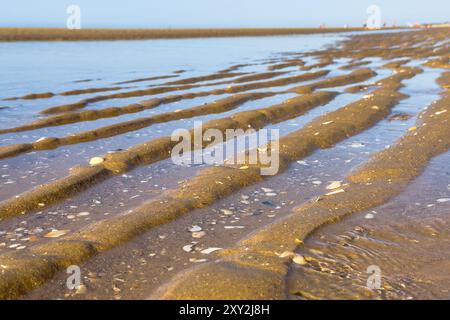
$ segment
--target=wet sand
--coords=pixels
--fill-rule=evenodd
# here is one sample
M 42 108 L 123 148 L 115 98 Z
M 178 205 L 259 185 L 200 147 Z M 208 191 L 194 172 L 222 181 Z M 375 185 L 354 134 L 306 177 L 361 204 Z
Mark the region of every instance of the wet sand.
M 170 162 L 170 151 L 174 145 L 168 136 L 162 135 L 120 150 L 107 150 L 100 165 L 72 167 L 68 175 L 57 176 L 0 203 L 1 228 L 5 246 L 0 247 L 0 297 L 4 299 L 18 298 L 199 299 L 315 299 L 322 298 L 397 299 L 445 297 L 446 275 L 438 274 L 437 269 L 447 263 L 444 247 L 448 239 L 446 214 L 437 212 L 434 217 L 408 218 L 357 218 L 375 212 L 380 213 L 400 196 L 415 201 L 408 194 L 432 160 L 450 149 L 449 115 L 448 29 L 351 36 L 339 46 L 313 52 L 284 54 L 267 62 L 254 62 L 267 70 L 251 74 L 237 74 L 243 65 L 239 64 L 212 74 L 178 79 L 148 88 L 96 96 L 96 88 L 91 89 L 91 97 L 72 104 L 41 109 L 41 113 L 50 114 L 39 120 L 1 131 L 4 135 L 69 126 L 73 123 L 95 122 L 99 119 L 136 114 L 136 118 L 64 136 L 44 137 L 36 141 L 3 145 L 0 154 L 8 168 L 8 161 L 70 146 L 75 150 L 84 144 L 103 144 L 105 139 L 121 139 L 124 133 L 147 131 L 159 124 L 167 127 L 191 119 L 207 118 L 203 129 L 255 128 L 280 128 L 280 170 L 275 177 L 260 176 L 261 165 L 178 167 Z M 413 252 L 435 251 L 436 268 L 402 270 L 397 267 L 408 260 L 408 255 L 381 248 L 374 242 L 356 243 L 361 250 L 349 253 L 346 245 L 321 248 L 321 241 L 350 229 L 352 241 L 365 232 L 361 221 L 370 221 L 374 237 L 388 237 L 390 241 Z M 422 222 L 431 225 L 441 237 L 439 242 L 428 239 L 414 249 L 402 240 L 390 235 L 396 227 L 411 235 Z M 389 278 L 378 291 L 367 288 L 363 272 L 366 264 L 377 265 L 377 260 L 384 273 L 402 279 L 404 287 Z M 227 95 L 209 103 L 144 117 L 138 115 L 145 110 L 157 110 L 169 103 L 219 95 Z M 75 292 L 65 288 L 65 269 L 72 264 L 80 265 L 84 273 L 84 288 Z M 157 97 L 111 108 L 76 111 L 100 100 L 153 96 Z M 102 199 L 85 214 L 74 213 L 94 197 Z M 435 83 L 435 95 L 414 86 L 423 81 Z M 368 152 L 358 140 L 366 134 L 370 141 L 379 141 Z M 126 194 L 112 196 L 110 204 L 102 203 L 111 190 L 127 190 Z M 448 196 L 431 190 L 426 199 L 440 199 L 443 205 Z M 149 174 L 156 189 L 134 186 L 138 180 L 148 181 Z M 396 263 L 382 263 L 374 258 L 381 255 L 398 259 Z M 246 106 L 268 100 L 280 102 L 253 108 Z M 64 230 L 57 238 L 45 237 L 52 229 Z M 187 230 L 199 224 L 200 237 Z M 411 100 L 415 109 L 400 109 Z M 344 158 L 350 159 L 341 165 L 332 161 Z M 326 163 L 326 167 L 313 165 L 316 161 Z M 55 98 L 50 96 L 32 96 L 40 99 Z M 135 188 L 140 190 L 138 194 L 128 194 Z M 210 149 L 210 142 L 199 147 Z M 175 96 L 170 91 L 183 91 Z

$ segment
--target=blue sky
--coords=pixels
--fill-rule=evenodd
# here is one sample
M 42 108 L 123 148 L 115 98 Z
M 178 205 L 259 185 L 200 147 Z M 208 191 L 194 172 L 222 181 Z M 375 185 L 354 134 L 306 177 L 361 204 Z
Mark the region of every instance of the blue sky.
M 399 25 L 403 25 L 409 22 L 437 22 L 450 20 L 450 0 L 374 0 L 370 1 L 362 0 L 125 0 L 74 0 L 70 1 L 60 0 L 2 0 L 0 4 L 0 26 L 27 26 L 50 27 L 65 27 L 67 17 L 66 8 L 72 4 L 78 5 L 81 9 L 83 28 L 94 27 L 140 28 L 217 27 L 315 27 L 322 23 L 331 26 L 342 26 L 346 24 L 353 26 L 361 26 L 367 17 L 366 9 L 369 5 L 376 4 L 381 8 L 382 19 L 390 25 L 395 22 Z

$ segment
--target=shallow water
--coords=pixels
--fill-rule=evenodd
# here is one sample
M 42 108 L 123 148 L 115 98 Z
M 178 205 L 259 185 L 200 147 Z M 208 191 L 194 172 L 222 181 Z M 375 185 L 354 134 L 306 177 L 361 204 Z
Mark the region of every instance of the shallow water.
M 281 51 L 288 52 L 298 52 L 316 49 L 342 38 L 343 35 L 311 35 L 276 37 L 250 37 L 245 39 L 225 38 L 166 40 L 85 42 L 32 42 L 0 43 L 0 69 L 2 74 L 0 78 L 1 98 L 24 95 L 33 92 L 58 92 L 89 87 L 109 86 L 115 82 L 139 78 L 168 75 L 177 70 L 187 70 L 181 76 L 186 77 L 205 74 L 223 69 L 235 64 L 249 63 L 275 55 Z M 4 103 L 12 108 L 8 113 L 13 117 L 19 115 L 23 118 L 25 113 L 43 107 L 35 101 L 22 102 Z M 146 82 L 141 84 L 129 84 L 125 86 L 141 86 L 151 84 Z M 85 83 L 73 83 L 83 79 L 93 79 Z M 177 79 L 167 79 L 154 82 L 160 83 Z M 0 119 L 0 126 L 9 125 Z M 58 97 L 59 103 L 66 101 Z
M 209 74 L 236 64 L 251 63 L 268 58 L 280 58 L 280 47 L 284 53 L 299 52 L 317 49 L 342 39 L 343 35 L 327 35 L 275 37 L 263 38 L 256 37 L 241 39 L 231 38 L 178 40 L 116 41 L 95 43 L 91 42 L 7 43 L 0 43 L 2 77 L 0 77 L 1 99 L 41 92 L 59 92 L 83 88 L 111 86 L 114 82 L 138 78 L 171 74 L 177 70 L 188 70 L 178 77 L 181 78 Z M 3 159 L 2 163 L 8 171 L 7 181 L 2 177 L 0 200 L 4 199 L 66 174 L 70 168 L 77 164 L 84 164 L 91 158 L 119 148 L 125 148 L 157 137 L 170 135 L 177 128 L 192 128 L 194 119 L 186 119 L 153 125 L 149 127 L 110 138 L 59 148 L 55 150 L 34 152 L 11 159 Z M 222 98 L 228 95 L 215 95 L 166 104 L 157 108 L 127 115 L 9 134 L 0 135 L 0 146 L 35 141 L 42 137 L 60 137 L 76 132 L 90 130 L 112 124 L 179 109 L 184 109 Z M 98 95 L 99 93 L 79 96 L 56 96 L 49 99 L 1 101 L 8 108 L 0 110 L 0 128 L 9 128 L 44 117 L 37 112 L 49 107 L 78 101 L 86 97 Z M 289 95 L 281 95 L 248 103 L 230 112 L 199 117 L 195 120 L 206 120 L 224 117 L 236 112 L 272 105 L 287 99 Z M 120 106 L 144 100 L 146 97 L 107 100 L 88 105 L 86 109 L 101 107 Z M 265 71 L 266 65 L 255 65 L 241 69 L 237 72 L 252 72 Z M 132 84 L 133 90 L 147 86 L 148 82 Z M 82 83 L 73 83 L 81 79 L 93 79 L 93 81 Z M 152 84 L 175 80 L 168 79 L 149 83 Z M 7 191 L 2 183 L 16 181 L 8 185 Z M 273 88 L 279 90 L 289 89 L 291 86 Z M 197 92 L 205 89 L 197 88 L 188 91 Z M 168 94 L 161 94 L 147 98 L 164 96 Z M 343 73 L 336 69 L 337 74 Z M 214 86 L 205 90 L 211 90 Z
M 310 267 L 292 266 L 287 283 L 292 298 L 358 299 L 446 299 L 450 297 L 449 257 L 450 193 L 450 174 L 448 166 L 450 159 L 450 153 L 446 152 L 432 161 L 426 171 L 399 196 L 388 203 L 373 210 L 349 217 L 340 222 L 320 229 L 309 238 L 299 253 L 314 258 L 316 262 Z M 366 285 L 370 274 L 367 269 L 371 266 L 377 266 L 381 272 L 381 287 L 371 290 Z

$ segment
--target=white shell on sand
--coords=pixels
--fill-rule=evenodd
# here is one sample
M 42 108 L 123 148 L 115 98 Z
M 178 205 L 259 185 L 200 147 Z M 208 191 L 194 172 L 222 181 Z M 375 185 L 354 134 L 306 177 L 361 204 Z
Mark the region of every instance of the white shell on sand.
M 365 215 L 365 218 L 368 219 L 373 219 L 374 217 L 375 216 L 371 213 L 369 213 Z
M 221 209 L 220 211 L 225 215 L 231 215 L 234 213 L 230 210 L 226 209 Z
M 295 255 L 294 252 L 290 251 L 285 251 L 278 256 L 281 258 L 289 258 L 294 256 Z
M 91 166 L 95 166 L 100 164 L 104 162 L 104 159 L 100 157 L 94 157 L 90 159 L 89 163 Z
M 221 250 L 223 249 L 221 248 L 211 247 L 213 248 L 208 248 L 201 251 L 202 254 L 209 254 L 216 251 Z
M 341 181 L 332 181 L 326 188 L 326 189 L 331 190 L 337 189 L 341 187 L 342 184 Z
M 54 229 L 50 232 L 48 233 L 43 237 L 52 238 L 56 238 L 64 235 L 68 233 L 70 231 L 66 230 L 60 230 Z
M 183 251 L 188 252 L 188 253 L 193 251 L 194 244 L 189 244 L 191 245 L 186 245 L 182 247 Z
M 338 189 L 334 190 L 324 195 L 328 196 L 341 193 L 345 192 L 345 190 L 343 189 Z
M 193 232 L 192 235 L 193 238 L 197 238 L 198 239 L 203 237 L 207 234 L 206 233 L 205 231 L 200 231 L 196 232 Z
M 202 228 L 200 226 L 196 225 L 195 225 L 190 228 L 189 229 L 190 232 L 198 232 L 202 230 Z
M 300 265 L 306 265 L 307 263 L 307 262 L 303 256 L 298 254 L 297 254 L 293 257 L 292 261 L 297 264 Z

